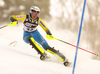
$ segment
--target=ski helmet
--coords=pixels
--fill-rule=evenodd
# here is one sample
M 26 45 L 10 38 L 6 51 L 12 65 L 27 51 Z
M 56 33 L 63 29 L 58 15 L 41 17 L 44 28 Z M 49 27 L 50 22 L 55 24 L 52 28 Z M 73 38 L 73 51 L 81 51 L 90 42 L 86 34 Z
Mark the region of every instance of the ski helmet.
M 37 12 L 35 13 L 40 13 L 40 9 L 36 6 L 32 6 L 30 9 L 30 13 L 33 11 Z
M 30 9 L 30 13 L 29 11 L 31 19 L 32 17 L 31 18 L 32 12 L 34 14 L 38 14 L 34 16 L 38 17 L 40 13 L 40 9 L 36 6 L 32 6 Z

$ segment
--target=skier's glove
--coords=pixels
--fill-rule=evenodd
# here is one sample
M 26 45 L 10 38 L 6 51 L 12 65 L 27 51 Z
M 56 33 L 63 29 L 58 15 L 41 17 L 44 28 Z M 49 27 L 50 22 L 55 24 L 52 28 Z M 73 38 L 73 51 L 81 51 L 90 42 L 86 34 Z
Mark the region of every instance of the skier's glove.
M 47 33 L 46 37 L 49 39 L 54 39 L 56 38 L 52 35 L 48 35 Z
M 14 26 L 19 22 L 15 21 L 13 22 L 12 22 L 9 24 L 8 23 L 8 27 L 10 25 L 13 26 Z
M 18 21 L 12 17 L 10 17 L 10 21 L 11 21 L 10 25 L 12 26 L 16 26 L 14 25 L 18 24 Z
M 49 35 L 51 35 L 53 34 L 49 31 L 51 30 L 47 30 L 47 32 L 45 32 Z

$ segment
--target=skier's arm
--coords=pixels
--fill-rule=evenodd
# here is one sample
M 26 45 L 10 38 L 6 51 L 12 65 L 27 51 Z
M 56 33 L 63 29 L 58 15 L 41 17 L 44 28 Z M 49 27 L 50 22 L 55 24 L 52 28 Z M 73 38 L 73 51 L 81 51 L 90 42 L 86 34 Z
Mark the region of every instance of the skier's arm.
M 42 20 L 43 19 L 39 19 L 39 24 L 47 34 L 46 37 L 49 39 L 54 39 L 54 37 L 48 28 Z
M 39 18 L 39 24 L 42 28 L 48 35 L 52 35 L 50 31 L 41 18 L 40 20 Z
M 9 17 L 12 22 L 14 21 L 18 21 L 19 20 L 23 22 L 25 20 L 26 16 L 27 15 L 12 15 Z

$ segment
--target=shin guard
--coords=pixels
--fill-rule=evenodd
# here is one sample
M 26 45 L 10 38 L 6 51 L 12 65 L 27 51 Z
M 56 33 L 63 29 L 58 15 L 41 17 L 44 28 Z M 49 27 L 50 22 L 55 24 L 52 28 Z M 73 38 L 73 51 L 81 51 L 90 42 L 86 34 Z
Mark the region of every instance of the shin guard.
M 49 48 L 46 50 L 50 53 L 51 53 L 56 56 L 63 62 L 66 60 L 66 57 L 61 53 L 53 48 Z
M 41 47 L 40 46 L 34 39 L 33 37 L 30 37 L 29 40 L 30 43 L 40 55 L 44 54 L 45 52 L 45 50 Z

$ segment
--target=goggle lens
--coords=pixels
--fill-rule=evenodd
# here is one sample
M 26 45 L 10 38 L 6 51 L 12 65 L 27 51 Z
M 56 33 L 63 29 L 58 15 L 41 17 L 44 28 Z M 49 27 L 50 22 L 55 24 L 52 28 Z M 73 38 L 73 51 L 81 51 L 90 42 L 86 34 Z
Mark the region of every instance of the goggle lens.
M 32 10 L 32 12 L 39 13 L 39 11 Z

